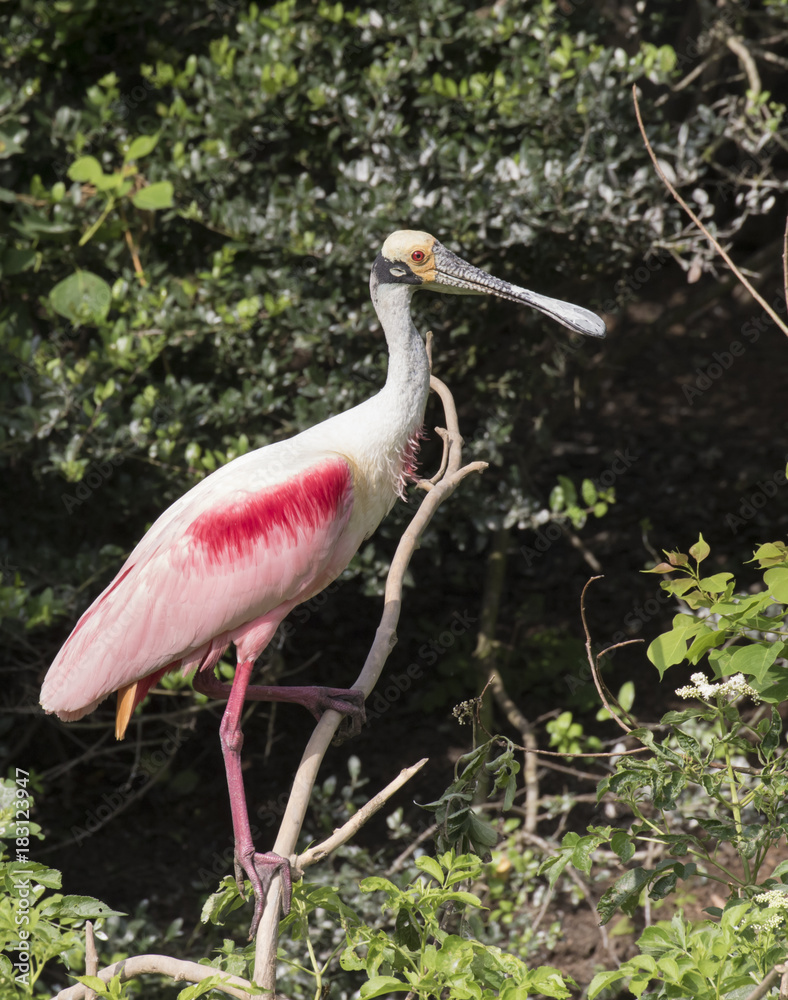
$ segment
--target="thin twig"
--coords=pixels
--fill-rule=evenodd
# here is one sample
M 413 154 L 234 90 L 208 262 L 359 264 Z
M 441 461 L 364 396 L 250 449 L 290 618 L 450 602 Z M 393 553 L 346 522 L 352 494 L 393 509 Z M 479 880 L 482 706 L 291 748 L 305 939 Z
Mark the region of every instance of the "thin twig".
M 323 842 L 308 849 L 296 858 L 293 865 L 295 878 L 299 877 L 306 868 L 322 860 L 340 846 L 348 841 L 386 802 L 393 795 L 428 762 L 428 758 L 424 758 L 413 766 L 403 769 L 397 777 L 355 813 L 353 817 Z
M 702 222 L 689 207 L 666 176 L 647 137 L 641 115 L 637 95 L 637 88 L 633 85 L 633 97 L 638 124 L 648 153 L 654 165 L 656 172 L 671 194 L 720 255 L 742 284 L 784 333 L 788 336 L 788 326 L 753 286 Z
M 783 240 L 783 252 L 782 256 L 783 264 L 783 290 L 785 299 L 788 303 L 788 219 L 786 219 L 786 227 Z
M 397 856 L 386 871 L 385 874 L 390 875 L 400 870 L 403 866 L 405 862 L 417 849 L 421 843 L 433 836 L 438 827 L 438 824 L 431 824 L 416 837 L 408 846 L 408 847 Z
M 761 92 L 762 87 L 760 78 L 755 60 L 742 39 L 736 36 L 731 36 L 726 39 L 727 47 L 736 55 L 745 71 L 747 75 L 750 90 L 752 95 L 748 100 L 748 104 L 752 104 Z
M 594 657 L 591 647 L 591 638 L 586 618 L 585 603 L 586 592 L 591 583 L 603 577 L 595 576 L 587 581 L 581 593 L 580 608 L 581 619 L 586 640 L 585 647 L 595 686 L 605 708 L 623 731 L 628 734 L 633 730 L 617 716 L 611 707 L 605 695 L 599 674 L 597 658 Z
M 532 725 L 522 713 L 506 691 L 501 674 L 495 667 L 489 671 L 488 684 L 499 707 L 505 714 L 510 724 L 520 733 L 524 746 L 524 779 L 526 795 L 526 813 L 525 828 L 530 833 L 535 832 L 539 800 L 540 796 L 538 776 L 535 757 L 528 755 L 538 750 Z
M 525 753 L 534 753 L 539 755 L 554 756 L 573 759 L 578 758 L 601 758 L 624 757 L 648 751 L 648 747 L 641 747 L 628 750 L 617 751 L 601 753 L 602 752 L 588 753 L 575 753 L 555 751 L 551 751 L 540 749 L 530 749 L 526 747 L 517 747 Z

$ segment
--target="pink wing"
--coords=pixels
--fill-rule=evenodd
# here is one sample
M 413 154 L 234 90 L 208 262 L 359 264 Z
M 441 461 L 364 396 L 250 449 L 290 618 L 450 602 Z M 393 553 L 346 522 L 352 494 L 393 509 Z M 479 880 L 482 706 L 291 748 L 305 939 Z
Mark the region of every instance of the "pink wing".
M 243 486 L 253 480 L 262 456 L 251 454 L 219 470 L 180 499 L 159 518 L 133 552 L 116 577 L 82 617 L 48 671 L 41 693 L 42 707 L 65 718 L 80 718 L 112 692 L 169 665 L 194 665 L 244 632 L 249 624 L 266 617 L 270 627 L 248 633 L 268 636 L 252 654 L 258 656 L 279 622 L 293 606 L 324 587 L 343 570 L 363 538 L 347 531 L 353 504 L 353 480 L 348 461 L 336 455 L 293 462 L 299 469 L 272 485 Z

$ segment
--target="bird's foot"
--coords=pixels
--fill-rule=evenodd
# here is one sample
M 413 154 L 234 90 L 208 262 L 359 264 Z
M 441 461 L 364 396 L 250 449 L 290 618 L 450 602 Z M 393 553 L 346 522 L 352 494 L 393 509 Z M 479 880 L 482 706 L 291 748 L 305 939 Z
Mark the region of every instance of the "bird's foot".
M 235 878 L 241 898 L 245 900 L 244 887 L 244 873 L 251 883 L 255 904 L 249 935 L 249 940 L 253 939 L 256 933 L 261 919 L 264 903 L 274 877 L 280 873 L 282 882 L 281 910 L 285 917 L 290 913 L 292 894 L 292 876 L 289 860 L 272 852 L 258 853 L 252 848 L 248 854 L 242 855 L 236 852 L 235 863 Z
M 358 736 L 365 721 L 365 696 L 363 691 L 356 689 L 340 689 L 321 687 L 315 687 L 313 697 L 303 703 L 319 721 L 325 711 L 331 710 L 339 712 L 344 718 L 333 743 L 342 743 L 344 739 Z

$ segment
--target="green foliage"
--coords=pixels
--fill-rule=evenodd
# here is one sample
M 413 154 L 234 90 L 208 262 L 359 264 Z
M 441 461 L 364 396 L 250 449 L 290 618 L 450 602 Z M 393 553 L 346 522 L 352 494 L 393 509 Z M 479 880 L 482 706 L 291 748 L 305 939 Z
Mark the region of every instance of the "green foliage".
M 434 814 L 438 829 L 436 840 L 439 850 L 444 851 L 455 846 L 460 850 L 483 855 L 499 840 L 496 830 L 474 810 L 475 794 L 482 776 L 493 780 L 493 789 L 504 791 L 504 808 L 510 808 L 516 791 L 516 778 L 521 766 L 514 758 L 515 748 L 511 742 L 494 738 L 460 757 L 455 766 L 455 780 L 438 800 L 421 807 Z M 492 758 L 492 751 L 504 742 L 503 750 Z
M 712 682 L 700 671 L 676 694 L 699 704 L 664 715 L 658 728 L 635 728 L 629 733 L 647 752 L 622 754 L 613 773 L 600 782 L 598 796 L 612 797 L 634 817 L 630 828 L 589 827 L 586 834 L 567 832 L 559 851 L 546 859 L 540 868 L 552 886 L 569 865 L 588 875 L 601 848 L 608 847 L 627 867 L 640 849 L 656 845 L 663 857 L 651 868 L 639 863 L 627 868 L 601 896 L 597 911 L 605 924 L 619 911 L 634 917 L 647 895 L 658 903 L 675 895 L 680 882 L 701 878 L 715 883 L 720 894 L 727 897 L 724 906 L 707 908 L 710 920 L 686 921 L 681 912 L 646 929 L 638 941 L 639 952 L 614 971 L 598 972 L 589 987 L 590 1000 L 623 981 L 633 996 L 745 998 L 784 957 L 788 943 L 788 862 L 776 862 L 770 851 L 788 840 L 788 758 L 780 748 L 784 723 L 773 703 L 782 700 L 784 636 L 786 609 L 781 586 L 788 563 L 788 549 L 782 541 L 759 546 L 753 558 L 764 575 L 761 592 L 738 595 L 733 573 L 702 574 L 701 565 L 712 553 L 702 534 L 688 553 L 672 552 L 650 572 L 678 574 L 662 585 L 695 613 L 676 616 L 671 631 L 652 642 L 648 655 L 662 675 L 667 667 L 687 659 L 694 666 L 707 657 L 717 680 Z M 747 709 L 747 698 L 762 707 Z
M 783 627 L 788 605 L 788 548 L 782 541 L 760 545 L 753 558 L 762 571 L 763 588 L 754 594 L 737 593 L 736 582 L 729 571 L 702 576 L 701 563 L 710 555 L 710 548 L 701 535 L 698 542 L 690 548 L 689 555 L 679 552 L 666 553 L 668 560 L 648 571 L 654 573 L 677 573 L 679 578 L 662 581 L 662 588 L 685 603 L 695 614 L 680 614 L 674 617 L 672 629 L 654 640 L 648 648 L 648 657 L 663 676 L 668 667 L 686 661 L 694 665 L 705 659 L 713 671 L 713 677 L 721 679 L 743 674 L 762 700 L 776 705 L 788 698 L 788 684 L 783 667 L 776 662 L 787 650 L 788 634 Z
M 639 998 L 648 988 L 648 996 L 656 998 L 707 998 L 711 1000 L 740 997 L 744 1000 L 771 969 L 783 959 L 785 937 L 763 932 L 763 922 L 768 922 L 776 915 L 784 916 L 785 909 L 764 909 L 747 901 L 731 900 L 716 920 L 686 921 L 679 912 L 669 921 L 661 921 L 644 931 L 637 943 L 641 953 L 622 964 L 619 969 L 597 974 L 589 985 L 588 1000 L 593 1000 L 607 987 L 624 980 L 630 993 Z
M 506 1000 L 525 999 L 532 994 L 567 999 L 572 993 L 557 968 L 545 967 L 530 970 L 518 959 L 494 947 L 447 932 L 441 925 L 441 914 L 448 905 L 455 910 L 482 905 L 477 896 L 456 887 L 477 877 L 481 874 L 481 860 L 473 855 L 459 855 L 448 852 L 436 859 L 425 857 L 418 859 L 417 867 L 438 885 L 433 886 L 426 880 L 418 880 L 403 890 L 387 879 L 376 877 L 366 879 L 359 885 L 363 892 L 383 892 L 385 899 L 382 911 L 390 913 L 394 923 L 393 932 L 361 926 L 348 933 L 348 945 L 339 959 L 344 969 L 364 970 L 369 978 L 359 991 L 362 998 L 382 996 L 392 992 L 411 992 L 424 1000 L 441 997 L 447 989 L 452 997 L 480 1000 L 496 997 Z
M 583 479 L 581 486 L 581 497 L 579 497 L 575 486 L 568 477 L 563 475 L 558 477 L 559 481 L 550 493 L 549 504 L 552 515 L 560 515 L 568 519 L 576 529 L 584 526 L 589 515 L 593 514 L 597 519 L 607 513 L 609 505 L 615 502 L 615 493 L 613 488 L 599 488 L 591 479 Z
M 68 969 L 78 969 L 84 965 L 84 925 L 86 920 L 102 920 L 119 914 L 97 899 L 53 892 L 61 887 L 61 873 L 41 863 L 30 860 L 31 842 L 43 839 L 39 825 L 30 819 L 33 802 L 31 777 L 18 769 L 16 775 L 0 781 L 0 879 L 4 888 L 0 906 L 0 995 L 23 997 L 40 993 L 36 986 L 47 963 L 57 958 Z
M 594 736 L 584 736 L 583 725 L 574 719 L 572 712 L 566 711 L 561 713 L 556 718 L 546 722 L 545 728 L 550 737 L 550 747 L 568 755 L 597 751 L 601 749 L 601 742 Z

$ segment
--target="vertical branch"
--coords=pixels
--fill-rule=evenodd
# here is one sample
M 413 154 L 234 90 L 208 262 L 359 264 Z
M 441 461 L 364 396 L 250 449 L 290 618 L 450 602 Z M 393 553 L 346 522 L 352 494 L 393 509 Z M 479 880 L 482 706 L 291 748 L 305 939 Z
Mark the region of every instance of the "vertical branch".
M 509 529 L 502 527 L 494 532 L 491 550 L 487 559 L 487 569 L 483 592 L 477 641 L 473 656 L 482 689 L 488 684 L 490 672 L 495 666 L 498 656 L 498 649 L 495 640 L 502 594 L 505 580 L 508 544 L 510 533 Z M 494 729 L 492 704 L 488 699 L 482 698 L 479 707 L 479 721 L 484 731 L 490 733 Z M 490 779 L 483 771 L 476 792 L 477 801 L 486 800 Z
M 459 433 L 455 406 L 450 391 L 442 382 L 432 376 L 431 386 L 442 398 L 446 419 L 448 457 L 444 473 L 438 482 L 429 484 L 429 490 L 401 539 L 394 556 L 386 583 L 383 614 L 374 641 L 361 672 L 353 687 L 364 692 L 366 698 L 371 693 L 396 642 L 396 628 L 400 614 L 404 575 L 421 537 L 440 504 L 449 497 L 467 474 L 483 471 L 487 463 L 475 462 L 462 467 L 462 439 Z M 290 858 L 294 852 L 321 762 L 341 721 L 340 713 L 328 710 L 318 723 L 303 754 L 273 849 L 280 856 Z M 265 990 L 274 992 L 276 980 L 276 961 L 280 905 L 282 888 L 279 876 L 273 879 L 266 898 L 256 940 L 254 982 Z
M 98 960 L 93 929 L 93 923 L 88 920 L 85 925 L 85 967 L 86 975 L 91 976 L 96 976 L 98 969 Z M 84 1000 L 95 1000 L 97 995 L 93 989 L 86 989 Z
M 524 781 L 526 793 L 524 829 L 531 835 L 536 831 L 539 798 L 538 761 L 536 754 L 530 751 L 537 750 L 537 742 L 530 723 L 507 693 L 501 674 L 496 665 L 498 651 L 494 641 L 505 579 L 507 549 L 510 533 L 509 529 L 501 528 L 494 535 L 492 550 L 488 559 L 488 567 L 480 621 L 479 635 L 474 656 L 477 662 L 483 684 L 488 684 L 498 708 L 502 711 L 511 725 L 518 730 L 526 750 L 524 754 Z M 480 720 L 489 733 L 493 731 L 491 709 L 482 707 Z

